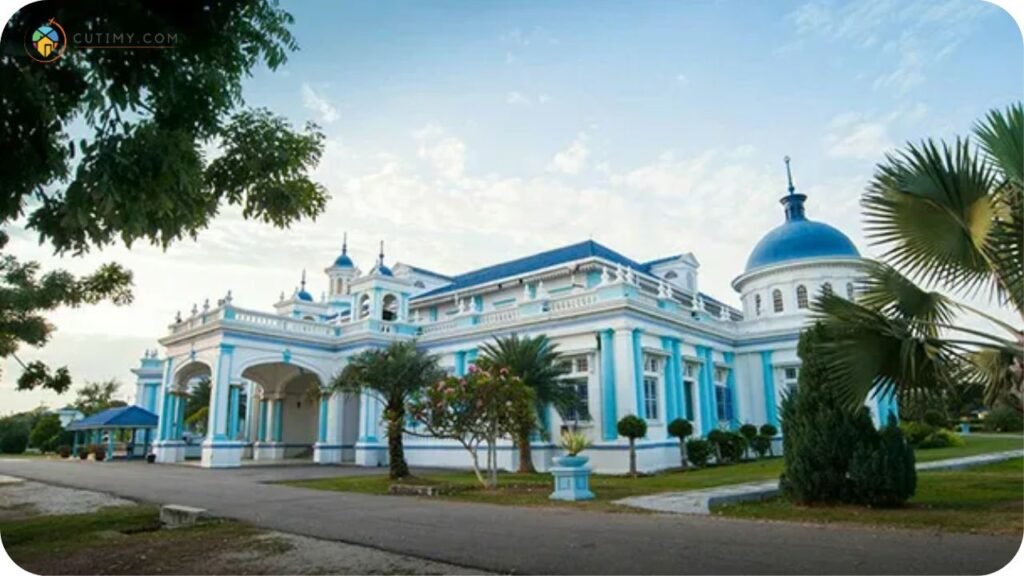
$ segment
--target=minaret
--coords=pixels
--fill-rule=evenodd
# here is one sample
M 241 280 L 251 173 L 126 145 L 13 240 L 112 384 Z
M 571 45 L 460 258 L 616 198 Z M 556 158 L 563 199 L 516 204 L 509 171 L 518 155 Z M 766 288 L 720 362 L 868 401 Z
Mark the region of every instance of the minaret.
M 343 236 L 343 244 L 341 254 L 337 257 L 332 266 L 328 267 L 325 271 L 329 278 L 330 289 L 328 290 L 329 299 L 333 301 L 345 296 L 349 293 L 351 281 L 358 275 L 358 270 L 347 253 L 347 231 Z

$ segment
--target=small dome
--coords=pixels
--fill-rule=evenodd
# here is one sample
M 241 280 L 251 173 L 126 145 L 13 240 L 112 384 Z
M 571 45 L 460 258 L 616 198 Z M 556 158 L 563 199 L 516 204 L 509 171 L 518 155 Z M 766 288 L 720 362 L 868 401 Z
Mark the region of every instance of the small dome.
M 311 294 L 305 290 L 301 290 L 296 293 L 296 298 L 300 300 L 308 302 L 312 302 L 313 298 Z
M 392 271 L 387 266 L 380 262 L 371 270 L 370 274 L 383 276 L 392 277 L 393 275 Z
M 334 262 L 334 267 L 350 268 L 354 268 L 354 264 L 351 258 L 347 254 L 343 252 Z
M 786 208 L 786 221 L 766 234 L 758 243 L 749 256 L 745 270 L 749 272 L 755 269 L 780 263 L 804 259 L 828 257 L 859 257 L 859 252 L 847 236 L 835 228 L 827 224 L 805 219 L 803 205 L 806 195 L 791 193 L 780 200 Z

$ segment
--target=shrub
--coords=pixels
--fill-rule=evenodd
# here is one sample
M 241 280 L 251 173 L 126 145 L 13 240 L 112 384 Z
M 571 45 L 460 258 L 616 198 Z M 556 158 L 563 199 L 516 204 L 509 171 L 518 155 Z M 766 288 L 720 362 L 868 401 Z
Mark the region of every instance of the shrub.
M 926 423 L 914 421 L 907 421 L 900 424 L 901 429 L 908 442 L 913 445 L 918 445 L 936 432 L 934 427 Z
M 936 428 L 946 428 L 948 423 L 947 419 L 940 411 L 932 409 L 925 412 L 922 419 L 923 423 Z
M 778 429 L 774 425 L 766 423 L 760 427 L 760 434 L 767 437 L 772 438 L 776 437 L 778 434 Z
M 965 441 L 959 435 L 948 429 L 938 429 L 915 446 L 919 449 L 926 449 L 941 448 L 965 445 Z
M 667 429 L 670 436 L 680 439 L 681 465 L 685 469 L 688 464 L 686 445 L 686 440 L 693 432 L 693 426 L 691 422 L 685 419 L 677 418 L 669 423 Z
M 62 428 L 58 414 L 46 414 L 38 419 L 29 436 L 29 444 L 43 452 L 51 452 L 55 451 L 61 439 Z
M 90 452 L 88 448 L 84 446 L 80 446 L 82 447 L 78 447 L 77 452 L 78 457 L 82 460 L 86 460 Z
M 725 440 L 725 431 L 718 429 L 713 429 L 707 434 L 706 438 L 709 443 L 716 461 L 716 463 L 721 463 L 723 457 L 721 451 L 721 445 Z
M 831 381 L 831 371 L 818 352 L 819 348 L 828 341 L 827 332 L 819 323 L 802 332 L 798 347 L 798 353 L 802 361 L 798 387 L 795 392 L 786 396 L 782 401 L 781 414 L 783 424 L 784 470 L 780 485 L 786 497 L 799 503 L 832 502 L 852 502 L 853 490 L 848 474 L 853 453 L 865 443 L 872 447 L 877 441 L 877 435 L 867 409 L 862 407 L 852 412 Z
M 686 442 L 686 449 L 688 457 L 690 463 L 697 467 L 705 467 L 711 455 L 711 446 L 708 441 L 701 439 L 691 439 Z
M 894 417 L 890 417 L 889 424 L 881 430 L 876 441 L 860 443 L 850 462 L 849 475 L 853 488 L 853 500 L 862 504 L 878 507 L 892 507 L 901 505 L 914 494 L 916 487 L 916 476 L 914 452 L 896 423 Z
M 719 437 L 718 448 L 722 464 L 739 461 L 745 453 L 748 443 L 746 439 L 739 432 L 726 431 Z
M 739 427 L 739 433 L 746 439 L 750 441 L 758 435 L 758 428 L 752 424 L 748 423 L 743 425 Z
M 617 431 L 619 435 L 628 438 L 629 442 L 629 459 L 630 473 L 634 478 L 637 475 L 636 464 L 635 440 L 643 437 L 647 434 L 647 423 L 642 419 L 634 415 L 627 415 L 618 421 L 617 426 Z
M 25 452 L 28 444 L 29 435 L 27 426 L 21 421 L 13 419 L 0 420 L 0 453 L 11 454 L 20 454 Z
M 992 409 L 985 417 L 983 422 L 986 430 L 994 432 L 1019 432 L 1024 430 L 1024 414 L 1009 406 L 1002 405 Z
M 61 445 L 56 449 L 61 458 L 66 459 L 70 457 L 71 453 L 71 447 L 65 444 L 66 445 Z
M 106 448 L 101 445 L 94 445 L 92 451 L 95 461 L 99 462 L 105 460 L 106 456 Z
M 763 435 L 756 435 L 750 442 L 752 448 L 759 458 L 763 458 L 771 449 L 771 445 L 772 441 L 771 437 Z
M 561 434 L 561 443 L 563 448 L 569 456 L 575 456 L 590 446 L 591 444 L 585 435 L 579 432 L 567 430 Z

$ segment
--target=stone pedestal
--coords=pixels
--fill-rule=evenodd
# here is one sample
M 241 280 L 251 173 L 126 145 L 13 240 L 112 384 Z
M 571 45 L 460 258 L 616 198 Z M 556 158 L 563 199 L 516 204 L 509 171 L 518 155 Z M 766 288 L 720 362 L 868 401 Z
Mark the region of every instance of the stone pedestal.
M 594 495 L 589 488 L 589 479 L 591 472 L 591 468 L 585 465 L 589 458 L 584 456 L 565 456 L 554 458 L 555 466 L 550 470 L 554 477 L 555 491 L 548 497 L 555 500 L 576 501 L 593 499 Z
M 285 457 L 285 447 L 283 443 L 271 442 L 260 442 L 255 444 L 253 451 L 253 459 L 257 461 L 262 461 L 283 460 Z
M 239 467 L 241 462 L 242 454 L 245 447 L 245 442 L 226 440 L 208 440 L 204 441 L 201 447 L 201 466 L 205 468 L 218 468 Z
M 153 446 L 153 451 L 156 463 L 174 463 L 183 462 L 185 458 L 185 450 L 186 446 L 185 442 L 177 440 L 156 441 Z
M 322 464 L 337 464 L 341 462 L 343 450 L 341 445 L 321 443 L 316 443 L 314 446 L 313 459 L 315 463 Z

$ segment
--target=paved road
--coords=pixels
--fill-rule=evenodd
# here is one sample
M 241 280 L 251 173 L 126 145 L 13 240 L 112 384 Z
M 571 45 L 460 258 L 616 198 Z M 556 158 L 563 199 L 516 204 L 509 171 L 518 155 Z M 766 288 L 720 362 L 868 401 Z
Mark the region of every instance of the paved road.
M 206 508 L 216 515 L 247 521 L 272 529 L 380 548 L 390 551 L 499 572 L 534 573 L 752 574 L 815 573 L 987 574 L 995 571 L 1011 559 L 1021 544 L 1019 538 L 762 523 L 710 517 L 614 514 L 548 509 L 536 509 L 431 501 L 423 499 L 330 492 L 264 484 L 260 481 L 322 474 L 314 467 L 249 469 L 218 471 L 182 466 L 25 460 L 0 460 L 0 473 L 52 483 L 96 490 L 154 503 L 178 503 Z M 337 474 L 365 472 L 349 468 L 331 468 Z

